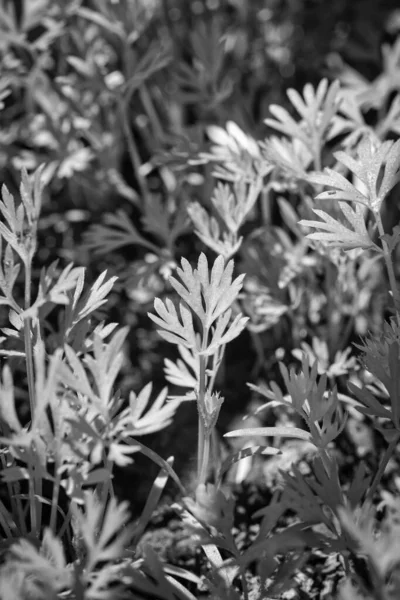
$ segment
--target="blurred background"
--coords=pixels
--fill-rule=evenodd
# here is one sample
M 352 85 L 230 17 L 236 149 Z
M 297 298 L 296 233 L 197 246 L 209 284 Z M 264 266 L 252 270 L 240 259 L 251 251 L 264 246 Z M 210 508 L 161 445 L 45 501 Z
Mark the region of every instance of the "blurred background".
M 0 179 L 17 197 L 22 165 L 30 172 L 44 163 L 45 192 L 39 230 L 39 246 L 35 264 L 36 281 L 43 266 L 58 258 L 62 267 L 71 262 L 85 266 L 88 285 L 104 270 L 119 277 L 105 309 L 97 312 L 98 319 L 131 326 L 126 347 L 126 360 L 119 383 L 122 395 L 131 389 L 138 391 L 151 379 L 157 390 L 164 386 L 163 360 L 176 351 L 160 339 L 147 316 L 155 296 L 165 294 L 167 278 L 182 255 L 193 261 L 204 247 L 191 231 L 185 208 L 194 199 L 207 206 L 215 183 L 210 165 L 197 159 L 209 146 L 207 127 L 233 121 L 247 134 L 259 141 L 269 133 L 264 122 L 271 102 L 288 107 L 286 91 L 290 86 L 300 90 L 308 82 L 315 85 L 325 76 L 356 86 L 364 81 L 377 81 L 376 90 L 390 82 L 389 93 L 400 90 L 399 54 L 384 52 L 395 44 L 400 28 L 400 11 L 397 0 L 141 0 L 0 0 Z M 229 401 L 221 414 L 221 431 L 248 407 L 251 397 L 246 382 L 257 358 L 254 344 L 244 335 L 228 351 L 221 386 Z M 192 406 L 181 406 L 175 426 L 154 441 L 161 455 L 176 454 L 177 470 L 191 460 L 187 448 L 195 449 L 196 414 Z M 270 330 L 263 351 L 282 345 L 282 330 Z M 366 104 L 365 118 L 373 120 L 379 106 L 372 101 Z M 49 345 L 57 322 L 57 313 L 49 316 Z M 22 380 L 18 390 L 22 411 L 27 390 Z M 5 327 L 8 315 L 1 313 L 0 326 Z M 383 63 L 387 79 L 380 83 Z M 16 359 L 12 368 L 24 372 Z M 148 469 L 149 483 L 155 474 Z M 143 485 L 143 499 L 149 490 Z M 140 489 L 136 501 L 141 504 Z

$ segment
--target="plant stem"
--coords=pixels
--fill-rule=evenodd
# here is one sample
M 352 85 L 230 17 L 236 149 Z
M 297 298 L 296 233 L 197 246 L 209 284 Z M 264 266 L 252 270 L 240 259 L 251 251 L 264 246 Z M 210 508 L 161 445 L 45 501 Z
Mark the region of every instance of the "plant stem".
M 139 87 L 139 93 L 141 100 L 149 118 L 149 120 L 153 129 L 153 134 L 159 144 L 164 140 L 163 129 L 161 123 L 154 105 L 152 97 L 149 93 L 145 83 Z
M 199 407 L 204 407 L 204 402 L 206 387 L 206 360 L 204 356 L 199 356 L 199 388 L 198 403 L 199 403 L 198 412 L 198 484 L 205 482 L 201 479 L 201 475 L 203 472 L 203 459 L 205 448 L 205 443 L 206 433 L 202 412 Z
M 19 524 L 19 528 L 22 536 L 27 537 L 28 535 L 28 531 L 27 529 L 25 515 L 21 499 L 21 491 L 19 482 L 15 482 L 15 490 L 13 498 L 15 500 L 17 513 L 18 514 L 17 523 Z
M 30 464 L 29 484 L 29 496 L 30 518 L 31 522 L 30 525 L 30 529 L 33 534 L 36 538 L 39 536 L 38 522 L 37 517 L 37 504 L 35 496 L 35 484 L 34 486 L 35 480 L 34 475 Z
M 66 514 L 61 511 L 60 509 L 60 512 L 64 520 L 59 530 L 58 531 L 57 535 L 59 539 L 62 539 L 66 533 L 69 539 L 71 536 L 69 529 L 69 527 L 71 523 L 71 519 L 73 515 L 71 503 Z M 72 545 L 72 539 L 71 541 L 70 539 L 71 543 Z M 59 510 L 58 508 L 57 506 L 57 510 Z
M 59 494 L 61 478 L 60 470 L 58 467 L 58 461 L 56 461 L 55 466 L 55 480 L 53 485 L 52 498 L 52 504 L 51 509 L 50 522 L 49 526 L 54 535 L 56 535 L 56 519 L 57 515 Z
M 200 468 L 199 477 L 198 475 L 199 484 L 202 484 L 206 482 L 210 454 L 210 432 L 205 432 L 203 440 L 202 449 L 202 459 Z
M 15 499 L 15 486 L 10 482 L 6 480 L 6 485 L 8 494 L 8 498 L 10 499 L 12 518 L 16 526 L 18 527 L 18 511 Z M 1 470 L 4 471 L 8 466 L 6 458 L 3 452 L 0 456 Z
M 321 141 L 320 136 L 318 132 L 314 132 L 313 140 L 314 150 L 314 167 L 316 171 L 321 171 L 322 169 L 321 152 Z
M 42 497 L 42 478 L 35 466 L 35 459 L 34 461 L 35 452 L 33 447 L 31 447 L 31 452 L 27 452 L 27 464 L 29 475 L 28 481 L 30 521 L 30 532 L 37 538 L 39 538 L 41 525 L 41 502 L 40 498 Z
M 391 257 L 391 252 L 388 245 L 383 236 L 385 234 L 381 217 L 380 211 L 374 212 L 374 214 L 382 244 L 386 266 L 393 297 L 398 328 L 400 328 L 400 298 L 393 265 Z M 391 398 L 393 416 L 392 414 L 392 418 L 397 428 L 399 424 L 399 404 L 397 398 Z M 398 357 L 400 360 L 400 349 Z
M 31 318 L 24 318 L 24 334 L 25 352 L 28 386 L 31 417 L 31 422 L 33 422 L 36 403 L 35 394 L 34 372 L 33 357 L 31 334 Z M 28 259 L 25 263 L 25 288 L 24 299 L 25 311 L 30 307 L 31 297 L 31 261 Z
M 328 338 L 326 341 L 330 361 L 333 362 L 334 356 L 337 349 L 336 347 L 338 324 L 335 320 L 337 319 L 337 314 L 336 303 L 334 297 L 334 292 L 336 291 L 335 268 L 327 257 L 326 268 L 326 280 L 327 288 L 326 293 L 328 306 L 327 310 L 328 332 Z
M 272 201 L 271 203 L 272 197 L 271 199 L 272 193 L 272 187 L 270 183 L 262 189 L 261 196 L 261 201 L 260 206 L 262 222 L 264 226 L 270 226 L 272 218 L 271 217 L 272 210 L 271 209 Z
M 383 475 L 389 461 L 394 452 L 394 451 L 399 440 L 399 436 L 396 436 L 389 444 L 381 461 L 379 465 L 378 471 L 376 473 L 373 481 L 366 497 L 365 501 L 371 501 L 375 493 Z
M 106 469 L 108 473 L 108 477 L 102 485 L 100 495 L 100 503 L 102 511 L 101 516 L 99 520 L 99 526 L 101 527 L 103 523 L 107 508 L 108 498 L 113 496 L 113 487 L 111 482 L 112 476 L 113 463 L 109 459 L 105 450 L 104 452 L 103 461 Z
M 6 539 L 10 539 L 14 537 L 10 525 L 10 523 L 12 527 L 12 519 L 10 514 L 8 510 L 4 505 L 2 501 L 0 499 L 0 525 L 3 529 L 3 532 L 6 538 Z
M 137 150 L 128 116 L 129 105 L 120 101 L 119 106 L 119 110 L 121 111 L 122 127 L 128 146 L 128 150 L 139 188 L 142 196 L 142 200 L 145 201 L 150 197 L 149 191 L 145 177 L 141 174 L 141 164 L 139 154 Z
M 198 425 L 198 485 L 205 483 L 206 479 L 209 460 L 210 446 L 210 436 L 204 420 L 207 413 L 207 409 L 205 403 L 205 398 L 207 389 L 207 379 L 206 370 L 208 358 L 201 354 L 199 357 L 199 389 L 197 403 L 198 401 L 198 414 L 199 418 Z M 201 349 L 203 351 L 207 348 L 209 333 L 209 328 L 204 326 L 203 331 Z
M 381 238 L 384 255 L 384 258 L 388 274 L 390 286 L 392 291 L 396 314 L 397 322 L 400 328 L 400 297 L 395 275 L 393 265 L 391 258 L 391 253 L 388 246 L 387 242 L 382 238 L 385 234 L 381 217 L 380 213 L 374 211 L 374 214 L 379 234 Z
M 214 483 L 217 484 L 218 478 L 218 474 L 220 470 L 221 466 L 221 454 L 220 449 L 219 442 L 216 429 L 214 427 L 211 433 L 211 440 L 210 438 L 212 456 L 214 475 Z
M 225 350 L 225 346 L 221 346 L 216 352 L 213 356 L 212 376 L 211 377 L 209 382 L 208 383 L 208 387 L 209 393 L 212 393 L 214 388 L 215 383 L 217 374 L 220 366 L 221 366 L 224 356 Z
M 328 452 L 326 450 L 322 450 L 322 451 L 320 454 L 321 459 L 328 477 L 331 477 L 331 466 L 330 464 Z
M 209 441 L 210 445 L 210 450 L 212 454 L 212 460 L 214 475 L 214 483 L 217 483 L 219 470 L 220 470 L 221 462 L 218 439 L 216 430 L 214 427 L 210 433 L 210 437 Z M 208 384 L 208 388 L 210 395 L 213 391 L 217 374 L 224 358 L 225 350 L 225 345 L 222 345 L 216 352 L 213 357 L 212 375 Z

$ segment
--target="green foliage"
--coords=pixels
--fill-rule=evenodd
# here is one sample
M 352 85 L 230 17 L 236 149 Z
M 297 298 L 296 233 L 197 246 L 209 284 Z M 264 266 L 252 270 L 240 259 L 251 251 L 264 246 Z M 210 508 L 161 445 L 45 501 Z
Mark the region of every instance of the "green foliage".
M 335 560 L 343 586 L 321 593 L 321 598 L 389 600 L 398 597 L 398 479 L 393 473 L 400 439 L 399 393 L 400 327 L 398 192 L 400 177 L 400 40 L 382 47 L 381 74 L 372 82 L 343 63 L 335 76 L 273 96 L 265 128 L 259 130 L 249 114 L 267 70 L 273 77 L 271 40 L 289 30 L 284 12 L 254 3 L 213 3 L 149 2 L 141 0 L 50 2 L 4 2 L 0 2 L 0 163 L 3 183 L 0 204 L 0 300 L 1 312 L 0 439 L 0 598 L 69 598 L 84 600 L 139 598 L 190 600 L 203 593 L 209 598 L 232 600 L 271 597 L 316 597 L 306 575 Z M 173 509 L 193 544 L 201 548 L 204 569 L 167 563 L 145 539 L 164 492 L 174 496 Z M 189 489 L 169 448 L 173 437 L 182 438 L 177 411 L 186 400 L 197 417 L 197 470 Z M 269 499 L 253 516 L 262 522 L 237 526 L 247 508 L 236 504 L 231 482 L 241 485 L 256 474 L 268 481 Z M 236 383 L 252 360 L 253 371 L 244 373 L 251 394 L 265 400 L 224 434 L 229 446 L 222 446 L 218 430 L 234 404 Z M 158 469 L 141 509 L 132 514 L 143 473 L 132 477 L 131 467 L 142 455 Z M 343 456 L 353 423 L 371 433 L 371 456 Z M 291 40 L 275 65 L 282 80 L 295 54 Z M 117 479 L 120 472 L 129 482 L 132 504 L 120 500 Z M 160 385 L 154 366 L 158 352 L 171 390 Z M 130 357 L 133 334 L 144 348 L 146 356 Z M 88 227 L 77 233 L 72 225 L 84 216 Z M 110 307 L 116 322 L 107 322 Z

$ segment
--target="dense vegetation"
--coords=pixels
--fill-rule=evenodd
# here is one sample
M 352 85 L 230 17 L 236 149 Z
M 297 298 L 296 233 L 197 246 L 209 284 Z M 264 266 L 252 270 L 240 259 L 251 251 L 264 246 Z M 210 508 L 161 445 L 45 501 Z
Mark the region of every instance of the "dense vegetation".
M 395 2 L 299 0 L 0 0 L 0 460 L 0 598 L 151 599 L 155 600 L 300 598 L 392 600 L 399 597 L 400 292 L 399 288 L 400 72 L 400 13 Z

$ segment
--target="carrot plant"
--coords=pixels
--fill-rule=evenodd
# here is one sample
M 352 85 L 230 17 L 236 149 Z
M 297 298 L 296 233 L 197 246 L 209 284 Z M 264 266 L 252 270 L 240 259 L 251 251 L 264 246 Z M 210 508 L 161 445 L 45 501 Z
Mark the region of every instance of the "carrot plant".
M 71 264 L 63 269 L 58 268 L 57 261 L 41 271 L 35 299 L 32 293 L 32 265 L 37 243 L 36 234 L 43 191 L 40 169 L 32 179 L 23 170 L 20 191 L 21 201 L 18 205 L 4 185 L 2 190 L 0 234 L 4 245 L 0 275 L 1 303 L 8 311 L 10 327 L 3 329 L 2 341 L 11 340 L 13 348 L 1 350 L 2 357 L 23 359 L 28 379 L 29 417 L 22 422 L 16 398 L 15 374 L 7 363 L 2 369 L 0 396 L 2 478 L 7 494 L 0 502 L 1 547 L 4 564 L 1 568 L 0 583 L 1 597 L 54 597 L 68 589 L 76 598 L 113 597 L 128 586 L 121 584 L 121 570 L 117 564 L 138 542 L 160 494 L 160 487 L 165 476 L 157 478 L 142 516 L 134 526 L 130 523 L 127 504 L 116 501 L 113 485 L 113 467 L 128 465 L 134 453 L 141 451 L 160 466 L 162 474 L 169 473 L 181 485 L 169 462 L 158 456 L 136 438 L 162 429 L 170 423 L 176 408 L 176 402 L 166 403 L 167 391 L 162 390 L 150 407 L 152 384 L 148 385 L 137 394 L 132 391 L 125 406 L 113 387 L 123 362 L 122 346 L 127 333 L 127 328 L 116 331 L 116 323 L 91 325 L 93 313 L 104 304 L 116 278 L 107 279 L 104 271 L 84 294 L 85 269 Z M 46 340 L 46 317 L 57 307 L 62 308 L 58 315 L 58 330 Z M 14 294 L 14 286 L 22 265 L 24 282 L 24 304 L 20 306 Z M 153 585 L 139 568 L 139 588 L 146 590 Z M 158 568 L 157 558 L 152 556 L 150 571 Z M 141 567 L 130 562 L 129 570 Z M 172 584 L 163 579 L 168 589 Z
M 400 433 L 399 381 L 400 325 L 398 193 L 400 176 L 400 46 L 395 18 L 389 25 L 392 42 L 383 45 L 379 77 L 370 81 L 335 56 L 336 76 L 280 94 L 302 45 L 289 36 L 298 8 L 282 8 L 277 16 L 262 3 L 170 2 L 81 1 L 0 3 L 0 165 L 3 184 L 0 203 L 0 464 L 0 598 L 34 598 L 191 600 L 199 596 L 224 600 L 305 597 L 388 600 L 399 597 L 399 483 L 396 471 Z M 165 492 L 174 497 L 169 507 L 199 553 L 191 563 L 162 557 L 162 544 L 148 543 Z M 181 438 L 183 403 L 195 413 L 196 433 L 184 453 L 198 452 L 193 486 L 188 486 L 178 467 L 171 443 Z M 133 475 L 130 467 L 142 454 L 158 470 L 142 507 L 132 514 L 143 473 Z M 277 89 L 264 122 L 261 105 L 253 116 L 267 70 Z M 256 484 L 265 492 L 253 515 L 238 502 L 238 493 Z M 121 472 L 131 503 L 119 498 L 117 475 Z M 155 364 L 163 364 L 168 387 L 159 387 Z M 240 400 L 242 421 L 226 425 Z M 85 231 L 80 239 L 71 226 L 83 218 Z M 247 394 L 236 382 L 246 376 Z M 132 338 L 140 355 L 132 359 Z

